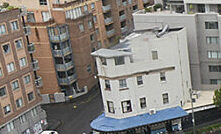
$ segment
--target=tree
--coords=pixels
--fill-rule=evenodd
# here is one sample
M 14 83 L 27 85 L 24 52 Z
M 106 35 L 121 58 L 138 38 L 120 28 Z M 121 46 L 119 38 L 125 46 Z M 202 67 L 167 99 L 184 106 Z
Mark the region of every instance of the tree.
M 213 100 L 215 105 L 219 107 L 221 107 L 221 86 L 220 89 L 215 90 Z

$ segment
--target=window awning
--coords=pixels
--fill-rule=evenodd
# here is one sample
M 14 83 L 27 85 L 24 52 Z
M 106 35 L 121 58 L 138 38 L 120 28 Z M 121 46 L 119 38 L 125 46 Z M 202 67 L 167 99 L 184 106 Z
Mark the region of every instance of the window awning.
M 110 132 L 127 130 L 128 129 L 146 125 L 151 124 L 152 124 L 169 120 L 180 118 L 188 115 L 188 113 L 184 111 L 181 107 L 177 106 L 179 107 L 175 107 L 162 110 L 156 112 L 156 114 L 151 115 L 148 113 L 131 117 L 120 119 L 118 119 L 107 117 L 106 118 L 104 113 L 99 116 L 94 120 L 91 123 L 91 128 L 97 131 L 104 132 Z

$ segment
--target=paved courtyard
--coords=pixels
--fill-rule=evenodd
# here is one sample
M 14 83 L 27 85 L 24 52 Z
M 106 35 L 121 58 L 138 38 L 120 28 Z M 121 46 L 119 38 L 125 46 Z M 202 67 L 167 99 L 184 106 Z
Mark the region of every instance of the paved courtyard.
M 90 131 L 90 121 L 94 119 L 99 115 L 101 114 L 103 110 L 103 106 L 101 96 L 99 91 L 98 89 L 88 93 L 87 95 L 79 97 L 80 98 L 75 99 L 70 102 L 65 103 L 55 104 L 46 105 L 42 106 L 46 111 L 47 113 L 49 125 L 49 129 L 56 129 L 59 133 L 60 134 L 76 134 L 89 133 Z

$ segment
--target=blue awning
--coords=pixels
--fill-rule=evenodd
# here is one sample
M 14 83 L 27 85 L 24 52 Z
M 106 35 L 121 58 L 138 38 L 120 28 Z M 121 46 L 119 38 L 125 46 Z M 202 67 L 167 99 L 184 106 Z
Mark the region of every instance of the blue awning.
M 92 129 L 103 132 L 110 132 L 126 130 L 126 129 L 133 128 L 150 124 L 152 124 L 169 120 L 180 118 L 188 115 L 188 113 L 184 111 L 181 107 L 177 106 L 179 107 L 175 107 L 162 110 L 156 112 L 156 114 L 151 115 L 148 113 L 131 117 L 120 119 L 118 119 L 107 117 L 106 118 L 104 113 L 99 116 L 94 120 L 90 123 Z

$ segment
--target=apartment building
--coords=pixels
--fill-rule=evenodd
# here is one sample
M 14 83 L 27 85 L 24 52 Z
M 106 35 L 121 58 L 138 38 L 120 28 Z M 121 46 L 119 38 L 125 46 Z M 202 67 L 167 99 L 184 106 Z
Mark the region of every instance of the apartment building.
M 166 28 L 162 31 L 151 32 L 151 30 L 147 31 L 138 31 L 128 36 L 119 44 L 111 49 L 100 49 L 92 53 L 96 60 L 99 80 L 101 88 L 104 109 L 104 113 L 91 122 L 91 126 L 95 134 L 112 133 L 118 133 L 125 134 L 130 133 L 143 134 L 141 133 L 149 134 L 166 133 L 164 132 L 172 133 L 172 131 L 179 130 L 181 129 L 181 118 L 188 114 L 181 108 L 189 99 L 189 88 L 191 88 L 191 83 L 190 74 L 188 53 L 186 33 L 186 28 L 171 29 Z
M 132 13 L 140 9 L 142 9 L 149 4 L 154 3 L 150 0 L 119 0 L 115 1 L 111 0 L 55 0 L 56 1 L 48 0 L 35 0 L 30 2 L 29 0 L 20 1 L 8 0 L 4 0 L 1 2 L 7 2 L 11 5 L 15 5 L 19 7 L 26 7 L 28 12 L 26 20 L 31 29 L 30 41 L 35 47 L 35 52 L 33 56 L 38 62 L 40 68 L 37 71 L 44 84 L 44 86 L 40 88 L 41 94 L 53 94 L 59 92 L 64 92 L 66 96 L 68 96 L 86 91 L 85 89 L 89 90 L 97 85 L 97 80 L 93 77 L 96 72 L 95 65 L 90 53 L 102 47 L 109 47 L 117 43 L 121 36 L 122 35 L 126 35 L 132 31 L 133 25 Z
M 44 110 L 40 107 L 41 99 L 39 92 L 37 88 L 41 86 L 41 80 L 34 71 L 38 68 L 36 62 L 30 54 L 32 49 L 32 44 L 29 44 L 27 34 L 28 36 L 28 30 L 24 23 L 22 19 L 22 14 L 19 9 L 15 9 L 9 10 L 2 9 L 2 12 L 0 9 L 0 134 L 35 134 L 40 132 L 47 127 L 46 114 Z
M 184 1 L 185 8 L 185 12 L 181 13 L 175 11 L 179 10 L 173 10 L 175 7 L 172 10 L 172 11 L 164 10 L 160 12 L 156 12 L 146 13 L 142 11 L 138 12 L 134 14 L 135 28 L 137 30 L 146 29 L 150 29 L 154 27 L 161 27 L 167 24 L 171 27 L 186 27 L 187 31 L 187 36 L 190 60 L 191 76 L 193 87 L 193 89 L 215 89 L 219 88 L 221 81 L 221 69 L 220 71 L 221 63 L 221 57 L 220 50 L 221 52 L 220 37 L 221 26 L 219 22 L 221 19 L 219 13 L 219 1 L 206 1 L 208 2 L 198 0 L 196 1 Z

